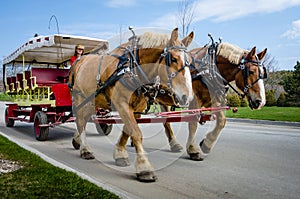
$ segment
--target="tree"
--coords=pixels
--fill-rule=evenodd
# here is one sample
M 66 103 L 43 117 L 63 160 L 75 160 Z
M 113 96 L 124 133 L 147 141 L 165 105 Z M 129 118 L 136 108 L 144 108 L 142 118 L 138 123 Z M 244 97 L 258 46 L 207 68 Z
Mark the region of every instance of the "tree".
M 179 2 L 179 13 L 178 18 L 181 28 L 182 26 L 182 32 L 184 38 L 187 34 L 188 34 L 190 25 L 192 23 L 194 15 L 194 8 L 192 7 L 193 1 L 194 0 L 183 0 Z
M 284 76 L 281 82 L 280 83 L 284 88 L 287 94 L 287 101 L 294 104 L 294 105 L 299 106 L 300 104 L 300 63 L 298 60 L 296 64 L 294 67 L 295 70 L 293 72 L 288 75 Z

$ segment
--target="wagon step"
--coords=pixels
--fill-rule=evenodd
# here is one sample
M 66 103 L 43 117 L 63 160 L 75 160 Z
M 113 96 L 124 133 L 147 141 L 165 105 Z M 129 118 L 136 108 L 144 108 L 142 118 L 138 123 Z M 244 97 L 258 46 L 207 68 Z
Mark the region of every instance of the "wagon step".
M 30 122 L 30 119 L 23 118 L 19 117 L 8 117 L 8 119 L 16 120 L 24 122 Z

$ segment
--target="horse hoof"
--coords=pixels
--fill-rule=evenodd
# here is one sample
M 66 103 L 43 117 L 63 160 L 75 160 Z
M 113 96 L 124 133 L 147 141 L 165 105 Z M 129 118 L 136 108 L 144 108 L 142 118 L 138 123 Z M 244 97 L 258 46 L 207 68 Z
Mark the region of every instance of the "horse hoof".
M 78 150 L 80 148 L 80 144 L 78 144 L 75 140 L 75 139 L 72 140 L 72 144 L 74 148 L 74 149 Z
M 115 160 L 115 164 L 118 166 L 125 167 L 130 165 L 129 160 L 128 158 L 119 158 Z
M 157 177 L 155 176 L 153 171 L 143 171 L 139 173 L 137 173 L 137 179 L 141 182 L 155 182 L 157 179 Z
M 96 157 L 90 152 L 85 152 L 81 154 L 81 158 L 88 160 L 90 159 L 94 159 Z
M 176 144 L 172 146 L 171 149 L 172 152 L 180 152 L 184 149 L 183 148 L 180 144 Z
M 202 152 L 206 154 L 208 154 L 210 151 L 210 149 L 205 145 L 204 140 L 202 140 L 199 145 L 201 149 Z
M 203 161 L 203 159 L 200 154 L 201 153 L 192 153 L 194 154 L 189 154 L 191 160 L 198 161 Z

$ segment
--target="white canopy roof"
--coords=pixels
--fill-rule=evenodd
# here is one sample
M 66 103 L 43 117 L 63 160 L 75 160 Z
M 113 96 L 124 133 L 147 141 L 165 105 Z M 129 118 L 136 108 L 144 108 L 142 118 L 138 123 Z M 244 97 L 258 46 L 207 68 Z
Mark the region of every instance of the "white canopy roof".
M 64 62 L 70 59 L 70 58 L 74 53 L 75 47 L 78 43 L 85 46 L 85 53 L 90 52 L 96 51 L 100 49 L 106 50 L 109 46 L 108 41 L 100 39 L 86 37 L 80 36 L 64 35 L 60 34 L 53 34 L 55 35 L 43 36 L 38 36 L 30 39 L 10 55 L 3 60 L 3 64 L 7 64 L 13 62 L 23 62 L 23 54 L 25 63 L 31 62 L 40 63 L 59 64 Z

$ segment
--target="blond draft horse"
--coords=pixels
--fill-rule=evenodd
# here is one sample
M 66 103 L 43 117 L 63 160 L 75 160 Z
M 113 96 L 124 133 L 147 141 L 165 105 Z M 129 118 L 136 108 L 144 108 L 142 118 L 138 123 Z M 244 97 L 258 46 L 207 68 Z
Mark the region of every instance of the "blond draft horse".
M 135 119 L 141 115 L 133 113 L 137 112 L 141 112 L 147 107 L 147 88 L 157 84 L 149 90 L 157 88 L 165 90 L 175 100 L 169 100 L 166 105 L 188 106 L 189 102 L 193 99 L 191 76 L 189 68 L 189 64 L 192 60 L 191 56 L 186 52 L 186 47 L 193 41 L 194 33 L 192 32 L 185 38 L 182 41 L 178 39 L 178 30 L 176 27 L 170 35 L 151 33 L 147 32 L 139 36 L 134 37 L 133 40 L 121 45 L 108 54 L 104 55 L 89 55 L 82 57 L 73 70 L 74 83 L 73 90 L 73 111 L 76 117 L 77 130 L 74 135 L 73 142 L 74 149 L 80 149 L 80 156 L 84 159 L 93 159 L 94 156 L 87 143 L 85 127 L 87 123 L 95 112 L 95 108 L 100 107 L 104 109 L 114 108 L 118 112 L 124 124 L 121 136 L 115 146 L 113 155 L 116 165 L 121 166 L 129 166 L 128 154 L 126 150 L 126 142 L 130 136 L 135 146 L 137 155 L 135 163 L 136 174 L 139 181 L 148 182 L 152 182 L 157 179 L 154 173 L 154 169 L 147 156 L 142 144 L 142 133 Z M 96 95 L 95 92 L 100 87 L 102 87 L 100 94 Z M 87 101 L 91 96 L 95 96 L 92 100 Z M 100 81 L 97 82 L 97 76 Z M 111 79 L 117 79 L 112 82 Z
M 215 51 L 215 61 L 218 72 L 209 75 L 216 75 L 220 77 L 216 80 L 211 80 L 203 78 L 203 74 L 209 70 L 215 70 L 211 68 L 202 69 L 205 58 L 208 54 L 209 46 L 193 49 L 190 52 L 194 60 L 193 64 L 196 70 L 192 71 L 192 82 L 194 94 L 195 95 L 194 99 L 190 104 L 189 108 L 192 109 L 204 107 L 217 107 L 226 104 L 226 87 L 230 82 L 235 81 L 236 85 L 243 93 L 240 95 L 246 96 L 251 109 L 261 109 L 265 104 L 266 100 L 263 80 L 267 75 L 265 68 L 262 64 L 262 61 L 266 54 L 267 49 L 265 49 L 256 55 L 256 47 L 253 47 L 250 52 L 228 43 L 220 43 Z M 197 130 L 198 122 L 189 122 L 189 134 L 186 146 L 187 152 L 192 160 L 203 160 L 208 154 L 214 146 L 221 131 L 225 127 L 226 119 L 224 112 L 215 112 L 216 120 L 215 128 L 206 134 L 205 138 L 200 143 L 200 149 L 195 143 L 195 134 Z M 172 152 L 178 152 L 184 148 L 178 143 L 169 123 L 164 123 L 165 130 Z M 163 107 L 167 110 L 168 107 Z

